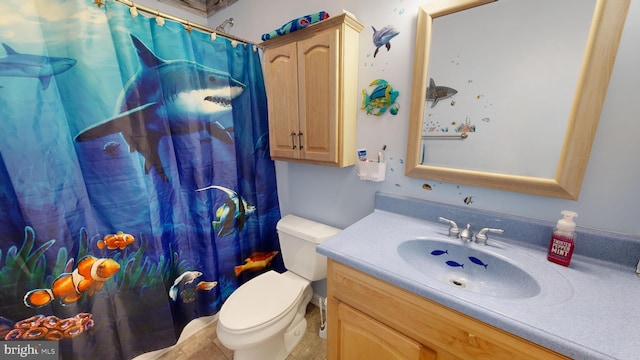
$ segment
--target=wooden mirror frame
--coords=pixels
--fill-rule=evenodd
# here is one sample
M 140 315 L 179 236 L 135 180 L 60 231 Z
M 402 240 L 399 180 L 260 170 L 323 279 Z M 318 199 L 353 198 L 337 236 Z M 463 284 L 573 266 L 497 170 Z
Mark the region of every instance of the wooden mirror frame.
M 435 0 L 419 7 L 417 24 L 412 93 L 406 163 L 406 176 L 440 181 L 559 198 L 578 200 L 590 153 L 603 105 L 628 9 L 630 0 L 596 0 L 595 8 L 581 67 L 562 149 L 554 178 L 544 178 L 424 165 L 419 163 L 422 137 L 422 127 L 425 109 L 428 68 L 434 19 L 440 17 L 496 1 L 494 0 Z

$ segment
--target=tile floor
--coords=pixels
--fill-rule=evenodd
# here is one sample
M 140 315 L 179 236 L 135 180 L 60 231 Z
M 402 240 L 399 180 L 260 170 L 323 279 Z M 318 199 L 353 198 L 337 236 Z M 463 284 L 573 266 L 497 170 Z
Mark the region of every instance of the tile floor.
M 223 346 L 217 338 L 216 333 L 216 322 L 203 329 L 194 335 L 173 348 L 168 352 L 157 358 L 157 360 L 199 360 L 203 359 L 214 360 L 231 360 L 233 357 L 233 352 Z M 287 360 L 326 360 L 326 340 L 319 337 L 318 333 L 320 321 L 319 307 L 310 303 L 307 307 L 306 320 L 307 318 L 307 331 L 301 341 L 293 351 L 287 358 Z

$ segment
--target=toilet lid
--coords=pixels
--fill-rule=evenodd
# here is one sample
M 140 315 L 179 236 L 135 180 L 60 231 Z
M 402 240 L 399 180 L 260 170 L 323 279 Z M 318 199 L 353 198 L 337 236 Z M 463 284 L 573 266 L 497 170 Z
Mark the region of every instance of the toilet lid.
M 272 270 L 271 270 L 252 279 L 235 290 L 223 305 L 219 315 L 219 322 L 228 330 L 240 331 L 254 328 L 276 319 L 296 304 L 303 291 L 304 287 L 298 282 L 289 279 Z

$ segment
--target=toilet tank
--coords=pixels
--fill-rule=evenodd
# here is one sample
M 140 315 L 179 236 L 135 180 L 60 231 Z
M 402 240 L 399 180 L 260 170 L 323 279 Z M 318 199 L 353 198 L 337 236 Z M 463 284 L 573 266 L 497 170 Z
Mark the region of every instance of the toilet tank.
M 286 215 L 277 223 L 277 228 L 282 255 L 285 267 L 290 271 L 309 280 L 314 281 L 325 279 L 327 275 L 326 260 L 325 256 L 316 253 L 316 246 L 341 231 L 340 229 L 336 228 L 310 220 L 293 215 Z

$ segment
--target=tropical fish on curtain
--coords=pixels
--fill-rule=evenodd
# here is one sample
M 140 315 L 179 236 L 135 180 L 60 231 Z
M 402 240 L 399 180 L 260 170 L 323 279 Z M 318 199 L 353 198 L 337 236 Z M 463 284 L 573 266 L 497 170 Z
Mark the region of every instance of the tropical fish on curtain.
M 268 269 L 284 271 L 275 226 L 280 218 L 273 161 L 269 158 L 266 97 L 259 56 L 252 47 L 189 29 L 174 21 L 156 22 L 150 17 L 134 16 L 127 6 L 112 0 L 97 3 L 89 0 L 8 0 L 0 3 L 0 228 L 0 337 L 5 341 L 19 340 L 56 341 L 62 358 L 129 359 L 143 353 L 173 345 L 188 322 L 199 317 L 215 314 L 229 295 L 245 281 Z

